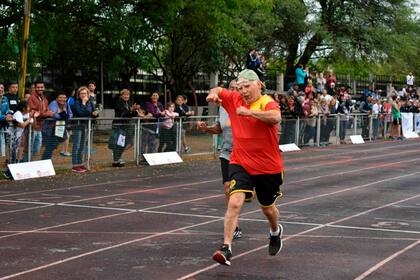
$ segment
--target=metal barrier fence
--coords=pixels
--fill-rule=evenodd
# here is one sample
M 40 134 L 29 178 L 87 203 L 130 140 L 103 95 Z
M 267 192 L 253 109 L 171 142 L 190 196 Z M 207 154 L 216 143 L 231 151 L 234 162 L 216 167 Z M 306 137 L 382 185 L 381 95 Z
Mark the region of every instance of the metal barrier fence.
M 110 165 L 121 166 L 125 163 L 140 165 L 144 161 L 143 154 L 160 152 L 175 151 L 185 158 L 189 156 L 206 155 L 216 156 L 217 150 L 220 145 L 220 136 L 201 132 L 196 127 L 197 121 L 205 121 L 209 126 L 217 122 L 218 116 L 195 116 L 185 119 L 177 119 L 171 126 L 163 120 L 140 118 L 126 119 L 122 118 L 72 119 L 66 123 L 59 123 L 53 120 L 46 120 L 41 131 L 34 130 L 30 127 L 19 130 L 12 127 L 5 129 L 0 129 L 0 156 L 5 160 L 12 163 L 46 159 L 51 159 L 55 167 L 59 169 L 83 164 L 88 170 L 94 165 Z M 388 115 L 348 114 L 350 115 L 321 115 L 311 118 L 283 119 L 279 124 L 279 144 L 295 143 L 299 146 L 324 146 L 330 144 L 342 144 L 348 142 L 351 135 L 362 135 L 365 140 L 371 141 L 389 136 L 389 129 L 392 118 Z
M 121 166 L 126 163 L 139 165 L 144 162 L 143 153 L 153 153 L 175 151 L 184 157 L 191 155 L 209 155 L 216 156 L 217 142 L 217 137 L 197 130 L 196 121 L 204 121 L 210 125 L 214 124 L 217 120 L 217 116 L 195 116 L 187 119 L 179 119 L 168 123 L 163 119 L 137 118 L 74 118 L 65 123 L 60 123 L 52 119 L 44 120 L 42 129 L 38 131 L 29 126 L 22 130 L 19 136 L 19 143 L 17 143 L 16 130 L 11 127 L 0 130 L 0 156 L 3 162 L 14 163 L 47 159 L 51 159 L 56 168 L 68 168 L 72 166 L 83 165 L 89 170 L 94 165 L 109 165 L 113 163 L 117 166 Z
M 346 115 L 334 114 L 326 116 L 322 115 L 318 115 L 317 117 L 309 118 L 283 119 L 279 125 L 280 140 L 280 144 L 287 144 L 294 143 L 299 146 L 323 146 L 331 144 L 340 144 L 348 143 L 351 135 L 361 135 L 365 140 L 372 141 L 378 139 L 384 139 L 389 137 L 389 131 L 391 116 L 384 114 L 378 115 L 372 114 L 370 115 L 358 113 Z

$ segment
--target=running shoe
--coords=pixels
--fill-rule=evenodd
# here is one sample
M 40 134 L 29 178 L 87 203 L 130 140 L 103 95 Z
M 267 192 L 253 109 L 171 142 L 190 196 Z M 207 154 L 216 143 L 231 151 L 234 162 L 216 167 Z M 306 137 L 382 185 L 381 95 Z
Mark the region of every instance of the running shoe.
M 191 149 L 189 146 L 185 146 L 184 152 L 187 153 L 188 153 L 192 150 Z
M 269 251 L 269 255 L 274 256 L 278 254 L 282 248 L 283 244 L 282 239 L 283 232 L 283 228 L 281 224 L 279 224 L 279 227 L 280 231 L 278 235 L 272 236 L 270 233 Z
M 238 239 L 242 237 L 242 233 L 241 229 L 237 226 L 235 229 L 233 236 L 233 239 Z
M 88 171 L 86 167 L 83 165 L 82 164 L 79 168 L 84 172 L 87 172 Z
M 124 167 L 125 166 L 124 163 L 120 162 L 116 162 L 112 163 L 112 166 L 115 167 Z
M 231 264 L 230 260 L 232 256 L 231 250 L 230 250 L 228 245 L 227 244 L 223 244 L 220 249 L 216 251 L 213 255 L 213 260 L 223 265 L 230 266 Z
M 77 173 L 83 173 L 87 171 L 83 166 L 73 166 L 72 171 L 72 172 Z
M 69 157 L 73 155 L 72 154 L 68 152 L 60 152 L 60 155 L 65 157 Z
M 10 171 L 8 170 L 4 171 L 3 170 L 2 174 L 5 179 L 9 179 L 9 180 L 13 179 L 13 177 Z

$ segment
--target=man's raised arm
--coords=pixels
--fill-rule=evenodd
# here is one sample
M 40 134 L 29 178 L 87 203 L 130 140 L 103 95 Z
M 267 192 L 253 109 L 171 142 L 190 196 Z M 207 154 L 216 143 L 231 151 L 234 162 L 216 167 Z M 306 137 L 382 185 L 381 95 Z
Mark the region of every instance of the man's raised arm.
M 215 88 L 210 89 L 208 96 L 206 97 L 206 101 L 209 102 L 221 103 L 223 101 L 219 98 L 219 94 L 222 92 L 223 88 L 219 87 L 215 87 Z

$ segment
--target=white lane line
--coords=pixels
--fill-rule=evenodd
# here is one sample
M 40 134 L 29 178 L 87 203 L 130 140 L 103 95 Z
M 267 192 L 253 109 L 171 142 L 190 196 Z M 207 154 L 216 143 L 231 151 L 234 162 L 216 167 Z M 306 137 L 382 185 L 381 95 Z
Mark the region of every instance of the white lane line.
M 297 238 L 303 239 L 308 238 L 328 239 L 332 238 L 339 239 L 362 240 L 371 240 L 390 241 L 420 241 L 419 239 L 413 238 L 408 238 L 388 237 L 381 237 L 357 236 L 337 235 L 302 235 Z M 286 237 L 289 235 L 285 235 Z
M 321 175 L 309 178 L 298 180 L 291 182 L 285 181 L 285 184 L 289 185 L 290 184 L 300 183 L 302 182 L 311 181 L 317 179 L 321 179 L 327 177 L 338 176 L 351 173 L 363 171 L 372 169 L 376 169 L 382 167 L 395 165 L 403 163 L 406 163 L 418 161 L 420 159 L 412 159 L 410 160 L 406 160 L 389 163 L 379 164 L 374 166 L 363 168 L 352 170 L 347 171 Z
M 352 151 L 352 150 L 344 152 L 334 153 L 329 153 L 331 154 L 326 153 L 318 155 L 289 158 L 285 161 L 288 162 L 297 162 L 310 160 L 322 158 L 329 158 L 337 156 L 341 156 L 351 154 L 351 155 L 356 154 L 361 154 L 366 153 L 372 151 L 369 149 L 362 149 L 364 150 L 360 150 Z M 383 150 L 394 149 L 401 147 L 402 149 L 413 146 L 418 148 L 418 143 L 414 143 L 416 144 L 410 144 L 398 146 L 389 146 L 381 147 L 379 148 L 375 147 L 375 151 L 379 151 Z M 320 153 L 322 153 L 322 150 L 319 150 Z M 334 148 L 338 151 L 340 149 Z M 333 150 L 327 150 L 330 151 L 335 151 Z
M 8 214 L 20 212 L 32 210 L 43 208 L 49 207 L 52 205 L 45 205 L 43 206 L 39 206 L 27 208 L 20 209 L 14 210 L 12 210 L 0 212 L 0 215 L 4 214 Z
M 96 183 L 81 185 L 64 187 L 60 188 L 48 189 L 36 191 L 9 194 L 5 195 L 0 195 L 0 198 L 7 197 L 19 196 L 24 195 L 41 193 L 45 193 L 63 190 L 69 190 L 88 187 L 95 187 L 99 186 L 115 184 L 131 182 L 143 181 L 144 180 L 156 178 L 162 178 L 172 176 L 172 175 L 168 174 L 170 175 L 150 176 L 137 178 L 121 180 L 111 181 L 99 183 Z
M 72 222 L 47 227 L 39 228 L 32 230 L 20 233 L 10 234 L 11 235 L 0 236 L 0 240 L 3 239 L 10 237 L 36 232 L 44 230 L 58 228 L 62 227 L 76 224 L 89 222 L 103 219 L 126 215 L 131 213 L 133 212 L 125 212 L 123 213 L 119 213 L 102 216 L 88 219 L 74 221 Z
M 35 201 L 13 200 L 0 200 L 0 202 L 5 202 L 9 203 L 10 202 L 22 204 L 29 204 L 42 205 L 46 205 L 50 206 L 55 204 L 54 203 L 42 202 Z
M 285 241 L 304 235 L 307 233 L 312 232 L 325 227 L 360 216 L 374 211 L 394 205 L 403 202 L 420 197 L 420 194 L 413 196 L 377 207 L 368 210 L 340 219 L 321 225 L 315 227 L 289 236 L 283 239 Z M 212 269 L 220 265 L 218 264 L 214 264 L 199 270 L 197 270 L 187 275 L 177 278 L 177 280 L 185 280 L 193 277 L 201 273 Z M 237 259 L 268 247 L 268 245 L 265 245 L 246 251 L 232 258 L 233 259 Z M 418 173 L 420 172 L 415 172 Z
M 129 231 L 111 232 L 106 232 L 102 231 L 98 232 L 94 231 L 41 231 L 35 233 L 45 235 L 51 234 L 54 235 L 60 234 L 65 235 L 73 235 L 71 234 L 80 235 L 150 235 L 159 234 L 160 232 L 149 231 L 133 232 Z M 420 239 L 416 238 L 392 237 L 381 237 L 359 236 L 337 235 L 302 235 L 298 237 L 302 239 L 308 238 L 331 239 L 329 238 L 344 239 L 366 240 L 370 240 L 409 241 L 420 241 Z M 191 236 L 195 235 L 200 236 L 220 236 L 220 232 L 202 231 L 197 230 L 193 231 L 185 231 L 180 232 L 176 232 L 168 233 L 168 235 L 178 235 Z M 262 236 L 266 236 L 266 234 L 252 234 L 248 233 L 246 237 L 254 237 L 259 238 Z M 25 231 L 0 231 L 0 233 L 19 233 Z M 287 222 L 282 222 L 280 223 L 284 224 Z M 286 234 L 284 237 L 290 236 Z
M 412 150 L 409 150 L 405 151 L 401 151 L 387 154 L 371 155 L 364 157 L 345 159 L 338 159 L 333 161 L 327 162 L 323 162 L 323 164 L 321 164 L 317 163 L 308 165 L 293 167 L 287 167 L 287 161 L 285 162 L 286 164 L 286 171 L 291 171 L 303 169 L 307 169 L 313 167 L 326 166 L 331 165 L 344 164 L 342 163 L 354 162 L 372 159 L 381 158 L 389 156 L 408 154 L 412 154 L 413 152 Z
M 365 272 L 354 279 L 355 280 L 362 280 L 364 279 L 372 273 L 377 270 L 390 261 L 394 259 L 400 255 L 420 244 L 420 240 L 417 240 L 417 241 L 404 248 L 385 259 L 378 263 L 374 266 L 369 269 Z

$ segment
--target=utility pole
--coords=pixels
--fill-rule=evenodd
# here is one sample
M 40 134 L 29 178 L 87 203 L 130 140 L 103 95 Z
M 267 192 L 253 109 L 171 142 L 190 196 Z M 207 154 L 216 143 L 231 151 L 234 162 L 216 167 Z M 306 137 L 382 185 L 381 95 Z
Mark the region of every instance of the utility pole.
M 21 56 L 21 69 L 20 73 L 21 75 L 19 85 L 19 97 L 22 101 L 24 97 L 24 93 L 26 78 L 27 62 L 28 46 L 29 34 L 30 20 L 31 0 L 25 0 L 24 12 L 23 33 L 22 45 Z

